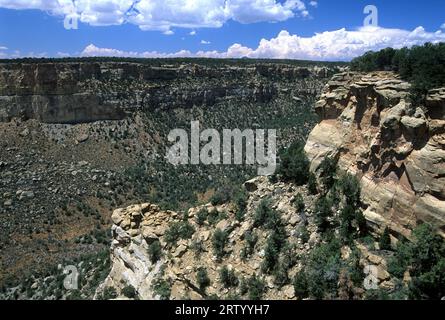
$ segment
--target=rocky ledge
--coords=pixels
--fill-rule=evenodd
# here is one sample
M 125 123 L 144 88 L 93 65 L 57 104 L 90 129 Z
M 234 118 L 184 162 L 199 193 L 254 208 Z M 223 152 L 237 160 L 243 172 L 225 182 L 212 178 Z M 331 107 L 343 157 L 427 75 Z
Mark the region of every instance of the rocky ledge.
M 410 231 L 419 221 L 428 222 L 437 227 L 438 231 L 445 235 L 445 88 L 430 91 L 423 106 L 415 107 L 410 103 L 409 96 L 410 84 L 401 80 L 396 74 L 389 72 L 377 72 L 372 74 L 344 73 L 336 75 L 326 86 L 320 100 L 316 105 L 316 110 L 322 120 L 310 134 L 305 150 L 311 162 L 311 170 L 319 173 L 322 160 L 327 156 L 337 159 L 340 168 L 356 175 L 360 179 L 362 190 L 362 200 L 366 208 L 364 215 L 380 232 L 388 227 L 395 233 L 410 237 Z

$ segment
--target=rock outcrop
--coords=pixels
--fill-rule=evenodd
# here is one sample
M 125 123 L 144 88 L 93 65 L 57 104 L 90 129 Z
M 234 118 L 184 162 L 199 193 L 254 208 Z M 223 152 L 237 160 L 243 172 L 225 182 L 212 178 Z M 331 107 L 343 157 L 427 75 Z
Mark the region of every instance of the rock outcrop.
M 114 224 L 112 228 L 113 240 L 111 248 L 112 262 L 113 262 L 112 269 L 103 286 L 106 287 L 111 286 L 117 288 L 130 285 L 137 289 L 139 295 L 145 299 L 154 299 L 155 295 L 152 288 L 155 279 L 160 277 L 162 272 L 161 268 L 165 259 L 153 263 L 149 254 L 149 245 L 164 235 L 168 225 L 178 218 L 177 213 L 169 211 L 161 211 L 157 206 L 149 204 L 142 204 L 114 211 L 112 218 Z
M 103 298 L 110 289 L 118 293 L 114 298 L 125 299 L 129 287 L 135 292 L 135 296 L 140 299 L 188 299 L 197 300 L 213 298 L 224 299 L 241 299 L 249 297 L 247 286 L 253 276 L 261 281 L 262 298 L 266 300 L 283 300 L 302 299 L 295 292 L 291 280 L 306 267 L 307 257 L 326 240 L 317 227 L 317 216 L 315 206 L 317 196 L 309 194 L 307 188 L 281 182 L 274 183 L 264 176 L 247 181 L 244 186 L 248 192 L 245 214 L 240 222 L 237 218 L 237 210 L 235 204 L 229 203 L 215 206 L 208 204 L 189 209 L 185 214 L 161 210 L 158 206 L 148 203 L 115 210 L 112 216 L 113 220 L 111 254 L 111 272 L 95 293 L 97 299 Z M 378 243 L 362 243 L 356 240 L 354 246 L 357 250 L 353 253 L 352 246 L 344 245 L 340 250 L 341 260 L 344 265 L 351 265 L 352 261 L 362 268 L 370 287 L 354 287 L 355 298 L 361 298 L 368 289 L 382 288 L 391 290 L 395 288 L 395 279 L 387 272 L 388 260 L 393 254 L 380 248 Z M 278 214 L 281 220 L 275 220 L 276 224 L 283 224 L 286 241 L 285 249 L 273 252 L 278 263 L 285 263 L 287 270 L 284 274 L 264 272 L 264 264 L 271 256 L 269 244 L 271 239 L 278 235 L 263 225 L 257 225 L 258 209 L 264 203 Z M 171 242 L 171 232 L 178 224 L 182 225 L 177 231 L 191 228 L 188 237 Z M 200 287 L 196 272 L 201 269 L 205 270 L 209 280 L 206 288 Z M 222 245 L 222 255 L 218 256 L 214 247 L 218 244 L 216 234 L 223 232 L 225 239 Z M 339 296 L 349 300 L 351 297 L 341 295 L 342 290 L 352 289 L 339 277 Z M 232 285 L 228 285 L 221 272 L 223 268 L 232 273 L 231 279 Z M 152 245 L 159 243 L 159 250 L 158 260 L 153 260 Z M 306 204 L 305 208 L 294 206 L 299 197 Z
M 366 207 L 365 218 L 379 230 L 389 227 L 395 233 L 404 235 L 409 237 L 411 229 L 420 221 L 428 222 L 437 227 L 438 231 L 445 235 L 445 88 L 430 91 L 424 106 L 415 108 L 410 102 L 409 95 L 410 84 L 401 80 L 398 76 L 390 72 L 378 72 L 373 74 L 345 73 L 336 75 L 327 85 L 315 109 L 321 120 L 309 136 L 305 150 L 311 162 L 311 170 L 318 172 L 323 158 L 330 157 L 337 159 L 340 168 L 358 176 L 361 182 L 363 203 Z
M 267 198 L 271 198 L 271 207 L 279 212 L 284 223 L 289 242 L 289 256 L 296 260 L 320 242 L 320 236 L 313 221 L 311 208 L 299 212 L 292 204 L 296 194 L 307 194 L 306 188 L 284 183 L 271 183 L 266 177 L 260 177 L 247 182 L 250 191 L 244 221 L 239 221 L 235 218 L 236 210 L 233 204 L 213 205 L 209 204 L 190 209 L 185 215 L 170 211 L 164 211 L 154 204 L 135 205 L 127 208 L 115 210 L 113 214 L 111 257 L 112 268 L 110 274 L 97 291 L 97 297 L 109 287 L 115 288 L 118 293 L 128 286 L 132 286 L 140 299 L 161 299 L 155 287 L 158 280 L 166 281 L 171 291 L 170 299 L 206 299 L 213 296 L 224 298 L 238 296 L 241 285 L 230 288 L 225 286 L 220 277 L 220 270 L 224 266 L 233 271 L 239 282 L 261 274 L 261 266 L 264 259 L 266 243 L 271 232 L 254 225 L 254 214 L 260 202 Z M 261 276 L 265 284 L 264 299 L 296 299 L 292 284 L 281 287 L 275 284 L 273 276 Z M 192 236 L 188 239 L 180 239 L 175 243 L 168 243 L 166 234 L 173 224 L 186 221 L 193 229 Z M 223 250 L 225 255 L 219 258 L 215 255 L 214 240 L 216 230 L 224 231 L 227 237 Z M 205 267 L 210 281 L 210 286 L 204 290 L 200 289 L 196 277 L 198 267 Z M 153 264 L 149 251 L 150 244 L 159 241 L 162 249 L 161 259 Z M 249 254 L 243 258 L 243 252 L 248 245 L 247 232 L 257 238 Z M 299 228 L 307 224 L 310 240 L 304 243 L 299 237 Z M 294 263 L 289 273 L 290 279 L 301 267 L 301 263 Z M 305 196 L 306 203 L 311 207 L 316 196 Z M 204 211 L 208 218 L 199 223 L 197 217 Z

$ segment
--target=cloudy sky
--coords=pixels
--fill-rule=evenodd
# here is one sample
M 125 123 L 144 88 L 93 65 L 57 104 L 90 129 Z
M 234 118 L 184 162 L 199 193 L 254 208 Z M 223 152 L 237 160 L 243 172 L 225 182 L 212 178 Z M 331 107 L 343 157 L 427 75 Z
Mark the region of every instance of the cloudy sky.
M 60 57 L 75 56 L 183 57 L 187 56 L 222 57 L 281 58 L 323 60 L 348 60 L 369 50 L 375 50 L 390 46 L 396 48 L 429 42 L 445 41 L 445 0 L 406 1 L 396 0 L 227 0 L 0 0 L 0 58 L 9 58 L 31 56 Z M 372 3 L 378 10 L 378 26 L 364 26 L 364 8 Z

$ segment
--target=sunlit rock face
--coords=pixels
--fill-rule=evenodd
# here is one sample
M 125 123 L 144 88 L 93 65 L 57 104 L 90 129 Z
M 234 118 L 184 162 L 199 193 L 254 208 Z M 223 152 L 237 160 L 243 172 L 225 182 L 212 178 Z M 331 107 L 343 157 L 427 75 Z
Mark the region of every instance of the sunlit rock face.
M 341 169 L 357 175 L 361 182 L 363 203 L 367 206 L 365 215 L 369 222 L 379 229 L 389 227 L 395 232 L 409 237 L 411 228 L 421 221 L 429 222 L 436 226 L 440 232 L 445 233 L 445 89 L 431 90 L 423 107 L 413 107 L 409 100 L 410 84 L 401 80 L 396 74 L 389 72 L 377 72 L 371 74 L 349 73 L 337 74 L 328 84 L 315 108 L 321 119 L 310 135 L 305 149 L 311 162 L 311 170 L 318 172 L 321 161 L 326 157 L 333 157 L 337 159 Z

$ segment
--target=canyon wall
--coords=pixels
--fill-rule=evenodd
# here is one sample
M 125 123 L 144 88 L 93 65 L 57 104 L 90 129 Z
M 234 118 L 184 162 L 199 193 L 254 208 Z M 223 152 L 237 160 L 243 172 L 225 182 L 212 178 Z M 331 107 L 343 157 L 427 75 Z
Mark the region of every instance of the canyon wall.
M 56 63 L 14 63 L 0 64 L 0 121 L 8 121 L 14 118 L 35 119 L 45 123 L 64 123 L 71 124 L 92 122 L 102 120 L 122 120 L 127 113 L 142 109 L 147 110 L 201 106 L 211 106 L 222 100 L 239 100 L 255 102 L 268 102 L 279 94 L 276 82 L 298 79 L 326 79 L 331 71 L 325 67 L 312 66 L 308 68 L 286 65 L 264 64 L 241 66 L 226 65 L 218 67 L 190 64 L 157 66 L 150 64 L 123 62 L 94 62 L 68 63 L 58 62 Z M 320 87 L 316 84 L 309 84 L 305 89 L 300 87 L 296 95 L 315 95 Z
M 318 173 L 322 160 L 326 157 L 337 158 L 340 168 L 359 177 L 362 189 L 362 199 L 366 209 L 364 213 L 368 221 L 381 230 L 388 226 L 394 233 L 409 236 L 411 228 L 421 221 L 431 223 L 444 235 L 445 231 L 445 88 L 430 91 L 424 106 L 414 107 L 409 101 L 410 84 L 401 80 L 396 74 L 389 72 L 379 72 L 371 74 L 345 73 L 335 75 L 326 86 L 320 100 L 315 107 L 321 121 L 310 134 L 305 150 L 311 162 L 311 170 Z

